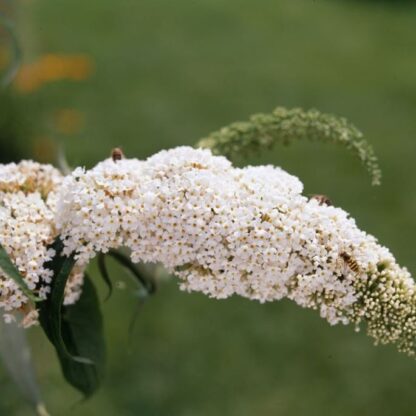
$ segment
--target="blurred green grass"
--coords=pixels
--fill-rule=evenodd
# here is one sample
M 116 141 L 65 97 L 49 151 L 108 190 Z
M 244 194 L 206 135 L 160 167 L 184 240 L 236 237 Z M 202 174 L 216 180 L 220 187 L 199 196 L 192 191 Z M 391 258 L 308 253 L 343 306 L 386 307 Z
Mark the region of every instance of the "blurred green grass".
M 384 173 L 383 186 L 372 188 L 363 168 L 344 150 L 323 145 L 300 143 L 255 157 L 249 163 L 276 163 L 303 179 L 306 193 L 324 193 L 353 214 L 361 227 L 378 236 L 412 272 L 416 270 L 414 247 L 416 200 L 415 184 L 416 126 L 416 8 L 412 6 L 393 7 L 383 3 L 315 0 L 238 0 L 141 0 L 88 0 L 21 1 L 19 11 L 20 33 L 28 61 L 44 53 L 88 53 L 96 62 L 96 74 L 89 80 L 78 83 L 56 82 L 21 100 L 22 124 L 40 117 L 48 128 L 47 114 L 55 108 L 75 108 L 85 113 L 85 128 L 77 135 L 55 138 L 63 141 L 70 163 L 90 166 L 108 155 L 111 148 L 122 145 L 127 155 L 143 158 L 163 148 L 192 143 L 212 130 L 256 112 L 272 110 L 276 105 L 312 107 L 346 116 L 363 130 L 377 151 Z M 87 403 L 77 404 L 78 395 L 65 385 L 59 373 L 53 351 L 37 330 L 31 332 L 46 401 L 53 414 L 170 416 L 257 415 L 414 415 L 416 375 L 415 361 L 398 354 L 393 347 L 374 347 L 364 333 L 356 334 L 351 327 L 330 327 L 314 313 L 285 302 L 262 305 L 239 298 L 218 301 L 179 292 L 175 281 L 163 283 L 157 296 L 141 310 L 132 345 L 128 346 L 127 327 L 136 300 L 128 290 L 120 290 L 103 306 L 109 350 L 108 376 L 100 393 Z M 30 415 L 16 391 L 7 383 L 5 374 L 0 371 L 0 415 Z M 30 135 L 16 143 L 26 155 L 31 148 Z M 94 273 L 104 298 L 104 289 Z

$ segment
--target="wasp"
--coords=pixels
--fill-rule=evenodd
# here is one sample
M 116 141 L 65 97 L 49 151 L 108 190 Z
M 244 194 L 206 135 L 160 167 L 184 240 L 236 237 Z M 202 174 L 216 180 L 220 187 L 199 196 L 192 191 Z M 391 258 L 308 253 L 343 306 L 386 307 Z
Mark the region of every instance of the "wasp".
M 351 255 L 345 252 L 343 252 L 339 255 L 353 272 L 358 273 L 360 272 L 360 268 L 357 262 L 353 259 Z
M 332 206 L 332 203 L 330 199 L 325 195 L 316 194 L 311 196 L 310 199 L 315 199 L 320 204 L 318 205 L 323 205 Z
M 112 160 L 115 162 L 116 162 L 123 159 L 124 158 L 124 154 L 121 148 L 114 148 L 111 153 Z

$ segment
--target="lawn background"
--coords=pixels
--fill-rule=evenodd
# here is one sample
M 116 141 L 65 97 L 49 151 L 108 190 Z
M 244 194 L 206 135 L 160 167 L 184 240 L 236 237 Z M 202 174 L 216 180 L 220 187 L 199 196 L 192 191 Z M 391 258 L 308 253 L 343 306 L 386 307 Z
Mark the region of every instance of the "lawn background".
M 278 106 L 300 106 L 345 115 L 363 130 L 379 156 L 384 175 L 382 186 L 374 189 L 360 164 L 342 148 L 300 142 L 251 158 L 247 163 L 274 163 L 303 179 L 306 193 L 323 193 L 352 214 L 362 228 L 374 234 L 395 253 L 399 261 L 415 273 L 416 189 L 416 8 L 413 2 L 333 0 L 87 0 L 22 0 L 17 3 L 18 30 L 27 63 L 46 53 L 87 53 L 95 63 L 95 75 L 82 82 L 60 81 L 43 86 L 40 90 L 24 96 L 12 93 L 25 135 L 17 134 L 13 144 L 2 139 L 1 148 L 13 146 L 24 156 L 39 155 L 38 136 L 43 133 L 49 139 L 62 141 L 70 164 L 90 166 L 108 156 L 111 148 L 121 145 L 128 156 L 144 158 L 161 149 L 194 142 L 223 125 Z M 45 398 L 52 414 L 146 416 L 357 415 L 415 415 L 416 362 L 395 352 L 394 347 L 373 347 L 370 339 L 348 327 L 331 327 L 315 314 L 286 301 L 263 305 L 238 298 L 222 301 L 211 300 L 202 295 L 181 293 L 174 280 L 163 283 L 157 296 L 149 301 L 141 311 L 132 341 L 128 342 L 127 327 L 137 300 L 130 290 L 119 290 L 103 307 L 109 352 L 107 377 L 99 394 L 88 402 L 79 404 L 79 396 L 62 381 L 52 348 L 36 329 L 30 333 Z M 72 108 L 84 114 L 84 129 L 72 135 L 59 135 L 50 128 L 51 113 L 60 108 Z M 28 415 L 32 414 L 0 368 L 0 415 Z M 103 299 L 105 292 L 97 274 L 93 273 Z M 122 280 L 122 271 L 114 269 Z

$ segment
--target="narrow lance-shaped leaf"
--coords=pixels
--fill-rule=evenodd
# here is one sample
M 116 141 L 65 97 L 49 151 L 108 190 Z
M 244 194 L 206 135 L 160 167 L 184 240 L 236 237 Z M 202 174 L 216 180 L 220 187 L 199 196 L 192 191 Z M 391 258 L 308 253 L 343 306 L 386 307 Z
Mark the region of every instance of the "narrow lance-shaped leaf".
M 25 399 L 31 404 L 39 416 L 47 416 L 48 414 L 41 397 L 40 390 L 33 365 L 31 352 L 26 335 L 26 330 L 13 322 L 6 325 L 0 318 L 0 355 L 5 368 Z
M 98 253 L 98 265 L 100 272 L 110 291 L 106 299 L 111 295 L 112 289 L 112 284 L 105 260 L 106 255 L 111 256 L 118 263 L 130 272 L 134 279 L 140 285 L 141 289 L 139 293 L 137 306 L 131 318 L 128 331 L 129 337 L 129 343 L 130 345 L 134 329 L 140 309 L 141 308 L 145 300 L 156 291 L 156 285 L 154 280 L 145 277 L 128 256 L 117 250 L 111 250 L 107 253 Z
M 103 339 L 102 320 L 97 297 L 93 286 L 88 277 L 86 277 L 81 296 L 76 304 L 64 307 L 63 303 L 66 283 L 75 262 L 74 255 L 68 257 L 62 255 L 63 245 L 59 238 L 52 244 L 57 254 L 52 261 L 47 263 L 46 267 L 50 268 L 54 274 L 51 287 L 51 293 L 47 300 L 41 303 L 40 312 L 40 322 L 46 334 L 56 349 L 63 373 L 68 382 L 83 393 L 87 397 L 91 396 L 97 389 L 102 377 L 105 358 L 105 348 Z
M 97 256 L 97 262 L 100 273 L 102 277 L 108 288 L 108 292 L 107 296 L 105 300 L 108 300 L 111 296 L 113 291 L 113 287 L 110 276 L 108 272 L 105 259 L 105 254 L 101 253 L 100 252 Z
M 11 260 L 4 247 L 0 243 L 0 267 L 2 271 L 16 283 L 25 295 L 31 300 L 35 302 L 41 300 L 36 297 L 28 287 L 24 279 L 20 273 L 18 269 Z
M 55 257 L 50 261 L 45 263 L 45 267 L 53 271 L 53 277 L 51 285 L 51 291 L 47 299 L 40 304 L 39 315 L 40 322 L 46 334 L 59 353 L 63 354 L 74 360 L 79 361 L 86 362 L 84 358 L 72 356 L 68 351 L 62 336 L 62 307 L 64 299 L 66 283 L 75 263 L 74 254 L 69 257 L 62 255 L 63 245 L 59 236 L 51 246 L 56 252 Z
M 133 277 L 140 285 L 142 289 L 139 293 L 139 297 L 136 309 L 131 318 L 128 331 L 129 337 L 129 345 L 131 342 L 134 328 L 136 323 L 140 308 L 141 308 L 144 302 L 148 297 L 156 292 L 156 285 L 155 280 L 151 278 L 147 278 L 130 259 L 129 257 L 125 255 L 121 252 L 116 250 L 109 250 L 108 255 L 112 257 L 121 265 L 130 272 Z M 110 277 L 107 275 L 108 279 Z M 105 266 L 104 259 L 103 261 Z
M 62 370 L 65 378 L 69 383 L 83 393 L 86 398 L 92 396 L 100 386 L 104 374 L 105 364 L 105 345 L 103 333 L 103 326 L 98 297 L 90 278 L 86 275 L 81 296 L 77 303 L 73 305 L 65 307 L 63 312 L 62 331 L 64 341 L 70 353 L 75 356 L 80 356 L 88 358 L 93 364 L 88 364 L 72 360 L 66 355 L 58 352 Z
M 153 279 L 146 279 L 131 260 L 125 255 L 119 251 L 115 250 L 111 250 L 107 253 L 130 272 L 131 272 L 133 276 L 137 279 L 146 290 L 149 294 L 153 294 L 156 290 L 156 285 Z

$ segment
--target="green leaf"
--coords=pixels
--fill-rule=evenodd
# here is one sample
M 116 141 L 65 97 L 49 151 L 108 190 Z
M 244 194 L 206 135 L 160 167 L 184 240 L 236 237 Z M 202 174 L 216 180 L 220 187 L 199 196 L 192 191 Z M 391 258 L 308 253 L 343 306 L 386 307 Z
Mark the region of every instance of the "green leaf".
M 38 415 L 46 415 L 48 414 L 43 403 L 33 364 L 31 350 L 27 338 L 25 329 L 13 322 L 9 324 L 4 323 L 0 318 L 0 356 L 6 369 L 23 396 L 34 408 Z
M 81 297 L 75 305 L 64 307 L 63 303 L 66 284 L 75 262 L 74 254 L 69 257 L 62 255 L 63 247 L 62 241 L 58 238 L 52 245 L 56 252 L 54 259 L 45 264 L 54 274 L 51 286 L 51 292 L 48 298 L 40 304 L 39 319 L 43 329 L 56 350 L 64 376 L 69 383 L 83 393 L 85 397 L 89 397 L 98 389 L 103 373 L 105 350 L 102 327 L 102 319 L 95 290 L 88 277 L 86 277 Z
M 108 288 L 108 294 L 105 300 L 108 300 L 111 296 L 113 291 L 113 287 L 108 271 L 105 260 L 105 254 L 101 253 L 99 253 L 97 257 L 97 261 L 99 270 L 102 277 Z
M 139 297 L 137 305 L 135 310 L 130 320 L 128 332 L 129 344 L 131 344 L 134 328 L 136 324 L 139 312 L 144 303 L 147 298 L 155 293 L 157 288 L 154 278 L 149 278 L 139 270 L 139 268 L 133 263 L 129 257 L 125 255 L 121 252 L 116 250 L 111 250 L 106 254 L 112 257 L 122 266 L 127 269 L 136 281 L 138 281 L 142 289 L 139 293 Z M 105 254 L 102 254 L 102 261 L 105 267 L 104 258 Z M 99 265 L 100 268 L 100 262 Z
M 75 263 L 74 254 L 69 257 L 62 255 L 63 245 L 59 236 L 51 246 L 56 253 L 53 259 L 45 264 L 45 267 L 53 271 L 53 277 L 51 285 L 51 292 L 47 299 L 40 303 L 39 314 L 39 320 L 46 334 L 59 353 L 63 354 L 74 360 L 80 360 L 80 358 L 72 356 L 67 349 L 62 336 L 62 307 L 64 299 L 65 289 L 67 281 Z
M 94 364 L 83 363 L 72 359 L 60 351 L 58 354 L 64 376 L 69 383 L 83 393 L 86 398 L 92 396 L 99 387 L 104 374 L 105 362 L 105 345 L 103 333 L 103 326 L 98 297 L 90 278 L 86 275 L 81 297 L 76 304 L 64 308 L 64 313 L 62 325 L 62 332 L 64 340 L 69 352 L 75 356 L 88 358 Z
M 0 243 L 0 267 L 4 273 L 8 275 L 19 287 L 26 296 L 31 300 L 35 302 L 40 301 L 40 299 L 36 297 L 28 287 L 22 276 L 17 268 L 11 260 L 4 247 Z
M 122 266 L 130 272 L 136 283 L 138 282 L 141 290 L 138 293 L 138 301 L 137 306 L 131 318 L 128 331 L 129 344 L 131 344 L 134 329 L 139 312 L 145 301 L 149 296 L 155 293 L 156 289 L 156 285 L 154 279 L 146 277 L 130 259 L 128 256 L 117 250 L 111 250 L 107 253 L 98 253 L 98 266 L 101 274 L 104 280 L 107 284 L 109 288 L 109 293 L 106 299 L 110 298 L 112 291 L 112 285 L 106 264 L 105 259 L 107 255 L 111 256 L 115 260 Z
M 116 260 L 120 264 L 132 273 L 132 274 L 141 284 L 146 290 L 149 295 L 155 293 L 156 289 L 156 285 L 153 279 L 146 279 L 140 271 L 130 259 L 130 258 L 119 251 L 111 250 L 107 253 Z
M 146 277 L 130 259 L 130 258 L 119 251 L 115 250 L 111 250 L 106 254 L 112 257 L 118 263 L 129 271 L 136 281 L 138 281 L 143 290 L 139 294 L 139 298 L 136 309 L 131 317 L 128 331 L 129 343 L 130 345 L 133 335 L 134 327 L 135 327 L 140 310 L 148 297 L 156 292 L 156 284 L 154 279 Z M 101 254 L 102 258 L 98 257 L 98 265 L 104 278 L 107 271 L 105 265 L 104 254 Z M 109 281 L 109 277 L 107 273 L 107 278 Z

